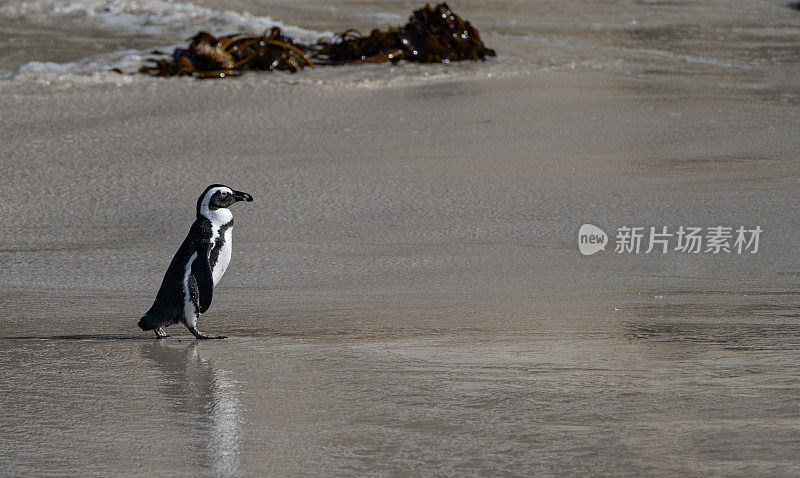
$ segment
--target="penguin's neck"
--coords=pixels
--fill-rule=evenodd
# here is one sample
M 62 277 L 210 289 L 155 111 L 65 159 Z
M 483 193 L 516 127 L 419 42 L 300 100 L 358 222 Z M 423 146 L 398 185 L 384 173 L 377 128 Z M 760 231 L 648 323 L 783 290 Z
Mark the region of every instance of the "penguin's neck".
M 224 225 L 230 222 L 233 218 L 232 212 L 227 208 L 219 208 L 212 210 L 207 208 L 200 214 L 211 222 L 213 226 L 219 227 Z

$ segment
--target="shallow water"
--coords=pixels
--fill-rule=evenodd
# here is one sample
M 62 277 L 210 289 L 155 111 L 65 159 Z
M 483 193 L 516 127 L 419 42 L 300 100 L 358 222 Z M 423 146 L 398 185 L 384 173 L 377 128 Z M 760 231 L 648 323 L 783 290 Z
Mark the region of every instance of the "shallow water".
M 280 473 L 387 474 L 391 473 L 527 475 L 531 473 L 656 474 L 793 474 L 798 472 L 797 407 L 798 389 L 798 324 L 754 325 L 749 317 L 727 318 L 747 323 L 719 324 L 715 315 L 680 324 L 655 319 L 649 306 L 625 320 L 596 313 L 592 306 L 541 306 L 532 317 L 485 309 L 497 322 L 528 323 L 526 332 L 504 330 L 503 326 L 469 332 L 442 327 L 436 335 L 359 339 L 342 330 L 327 337 L 316 335 L 310 320 L 306 339 L 279 336 L 270 330 L 236 330 L 238 337 L 223 343 L 199 343 L 191 339 L 159 341 L 115 335 L 2 339 L 2 405 L 6 414 L 2 431 L 4 468 L 15 473 L 71 473 L 77 468 L 94 473 L 185 473 L 209 475 Z M 420 319 L 441 324 L 451 320 L 447 317 L 430 313 Z M 556 315 L 541 321 L 542 311 Z
M 281 473 L 387 474 L 391 473 L 508 475 L 584 473 L 633 475 L 647 473 L 793 474 L 798 472 L 797 402 L 799 398 L 797 324 L 769 326 L 721 325 L 699 321 L 681 325 L 634 319 L 597 327 L 598 316 L 583 319 L 583 308 L 559 306 L 556 310 L 570 319 L 536 321 L 526 335 L 443 333 L 435 337 L 386 340 L 353 340 L 347 336 L 301 340 L 234 338 L 224 344 L 102 336 L 3 340 L 2 363 L 4 424 L 2 433 L 5 470 L 17 473 L 71 473 L 78 467 L 90 473 L 185 473 L 209 475 Z
M 143 38 L 131 32 L 112 32 L 101 30 L 81 28 L 77 25 L 62 24 L 57 27 L 15 22 L 3 18 L 0 23 L 0 65 L 12 69 L 33 62 L 46 63 L 42 68 L 59 68 L 59 64 L 90 62 L 94 56 L 103 57 L 148 50 L 155 46 L 160 38 L 149 36 Z M 112 68 L 110 64 L 103 69 Z M 97 68 L 103 68 L 98 63 Z M 69 69 L 65 65 L 61 68 Z

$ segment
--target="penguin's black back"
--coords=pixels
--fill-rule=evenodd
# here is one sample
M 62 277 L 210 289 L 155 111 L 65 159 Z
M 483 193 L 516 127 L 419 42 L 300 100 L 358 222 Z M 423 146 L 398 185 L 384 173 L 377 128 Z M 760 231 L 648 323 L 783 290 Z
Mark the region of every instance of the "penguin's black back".
M 192 225 L 187 236 L 172 259 L 163 279 L 159 290 L 152 306 L 141 319 L 138 325 L 144 330 L 152 330 L 156 328 L 176 323 L 182 319 L 184 306 L 184 282 L 187 264 L 201 242 L 210 240 L 212 234 L 211 223 L 207 218 L 199 216 Z

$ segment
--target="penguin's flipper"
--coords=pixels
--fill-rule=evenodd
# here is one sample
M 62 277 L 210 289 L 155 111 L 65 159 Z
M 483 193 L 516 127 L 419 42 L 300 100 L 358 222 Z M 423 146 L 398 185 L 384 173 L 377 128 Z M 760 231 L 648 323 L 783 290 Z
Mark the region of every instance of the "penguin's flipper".
M 213 280 L 211 267 L 209 261 L 210 242 L 206 241 L 202 241 L 198 246 L 196 259 L 192 262 L 192 274 L 196 279 L 198 290 L 199 313 L 203 313 L 209 308 L 212 301 L 213 291 Z

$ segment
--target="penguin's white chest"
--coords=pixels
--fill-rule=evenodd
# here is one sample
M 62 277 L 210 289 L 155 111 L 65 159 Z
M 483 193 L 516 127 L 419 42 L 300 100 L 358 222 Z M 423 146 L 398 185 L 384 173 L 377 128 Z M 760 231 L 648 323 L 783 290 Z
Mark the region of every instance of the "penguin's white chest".
M 224 232 L 220 238 L 214 242 L 214 248 L 219 248 L 219 251 L 216 262 L 213 267 L 212 272 L 213 284 L 216 285 L 224 274 L 230 262 L 232 250 L 232 233 L 233 227 L 229 227 Z

